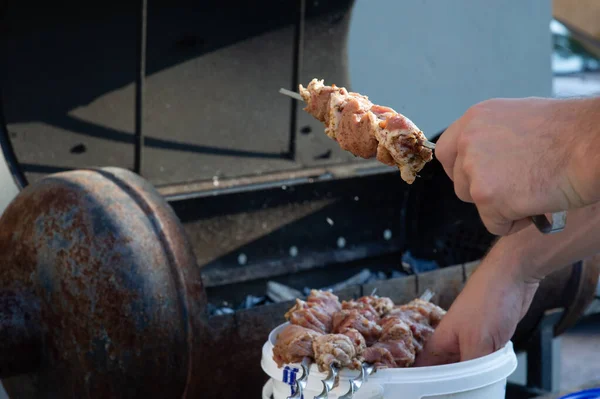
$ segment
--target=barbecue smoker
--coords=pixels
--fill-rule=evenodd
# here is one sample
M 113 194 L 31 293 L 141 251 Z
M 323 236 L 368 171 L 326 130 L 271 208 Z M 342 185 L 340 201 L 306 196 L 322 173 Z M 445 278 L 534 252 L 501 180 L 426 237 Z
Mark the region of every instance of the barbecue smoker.
M 465 106 L 489 96 L 547 95 L 545 79 L 528 74 L 541 58 L 546 64 L 546 51 L 531 45 L 547 35 L 547 22 L 521 1 L 494 3 L 494 18 L 506 15 L 521 32 L 486 30 L 485 15 L 474 3 L 459 12 L 469 23 L 443 22 L 452 9 L 428 10 L 426 5 L 403 4 L 404 21 L 429 33 L 437 26 L 468 26 L 478 18 L 477 31 L 454 33 L 459 43 L 474 37 L 517 39 L 511 46 L 471 48 L 462 60 L 478 67 L 457 75 L 436 67 L 465 45 L 427 36 L 433 53 L 419 50 L 423 44 L 404 39 L 401 49 L 416 56 L 411 64 L 391 62 L 410 104 L 394 103 L 387 77 L 364 73 L 378 63 L 385 69 L 387 54 L 362 42 L 374 18 L 366 2 L 340 1 L 263 2 L 260 10 L 246 2 L 209 2 L 179 9 L 167 3 L 141 1 L 140 9 L 109 1 L 91 17 L 85 5 L 74 2 L 70 6 L 87 23 L 73 27 L 69 14 L 50 8 L 40 22 L 18 24 L 25 12 L 20 3 L 7 3 L 7 48 L 14 61 L 4 65 L 3 93 L 0 164 L 0 203 L 4 207 L 12 186 L 17 193 L 0 217 L 0 379 L 13 398 L 64 397 L 230 398 L 259 397 L 267 378 L 260 367 L 261 348 L 271 330 L 280 323 L 291 302 L 263 303 L 268 280 L 297 289 L 330 287 L 368 268 L 377 279 L 339 286 L 335 292 L 342 300 L 376 292 L 402 304 L 429 289 L 435 292 L 434 302 L 448 308 L 493 241 L 472 206 L 460 202 L 435 158 L 411 187 L 402 182 L 396 170 L 347 156 L 322 133 L 323 127 L 276 91 L 281 87 L 292 89 L 316 76 L 361 92 L 412 117 L 424 131 L 440 132 Z M 575 324 L 594 295 L 600 269 L 596 260 L 586 260 L 566 267 L 543 281 L 532 306 L 512 339 L 518 351 L 527 353 L 527 386 L 509 386 L 509 397 L 532 397 L 551 388 L 551 339 Z M 65 137 L 86 135 L 115 142 L 116 154 L 131 149 L 131 158 L 108 157 L 85 161 L 75 155 L 46 156 L 43 149 L 27 152 L 34 141 L 50 147 Z M 89 50 L 84 57 L 96 57 L 100 47 L 115 59 L 138 66 L 131 104 L 110 93 L 135 79 L 123 75 L 124 66 L 95 62 L 74 64 L 105 79 L 76 81 L 80 75 L 57 61 Z M 479 72 L 501 61 L 503 70 L 521 84 L 494 83 Z M 26 72 L 36 51 L 43 53 L 51 78 Z M 158 107 L 176 87 L 182 88 L 176 113 Z M 229 135 L 248 139 L 238 146 L 264 145 L 269 150 L 225 149 Z M 201 123 L 202 128 L 184 140 L 201 142 L 191 145 L 170 139 Z M 217 132 L 226 138 L 218 149 L 202 144 Z M 136 122 L 131 134 L 114 127 L 129 117 Z M 98 33 L 111 36 L 115 42 L 82 43 Z M 397 26 L 389 21 L 379 26 L 392 37 Z M 523 56 L 512 63 L 503 52 L 509 49 Z M 42 94 L 23 97 L 26 85 Z M 54 82 L 61 82 L 61 96 L 53 96 Z M 130 40 L 134 27 L 139 28 L 139 41 Z M 34 163 L 64 162 L 57 166 L 38 166 Z M 257 63 L 257 56 L 278 61 Z M 99 164 L 120 166 L 111 168 L 90 168 Z M 221 112 L 234 120 L 213 117 Z M 177 66 L 176 74 L 161 73 Z M 480 50 L 487 56 L 468 56 Z M 438 95 L 426 94 L 443 86 Z M 189 168 L 194 176 L 180 174 Z
M 424 273 L 407 272 L 404 276 L 348 287 L 336 292 L 342 299 L 355 298 L 375 290 L 401 304 L 430 288 L 438 293 L 436 302 L 447 309 L 491 242 L 472 209 L 454 199 L 450 184 L 435 163 L 413 189 L 406 191 L 393 174 L 265 192 L 172 202 L 173 210 L 149 183 L 123 169 L 80 170 L 49 176 L 23 190 L 0 218 L 1 304 L 2 317 L 0 370 L 6 390 L 15 397 L 190 397 L 233 398 L 246 395 L 258 396 L 266 379 L 259 366 L 261 347 L 272 328 L 281 323 L 290 301 L 239 310 L 231 314 L 209 316 L 209 304 L 222 298 L 235 303 L 248 293 L 260 294 L 265 279 L 275 279 L 294 286 L 323 286 L 367 266 L 379 271 L 398 270 L 401 249 L 437 262 L 443 267 Z M 549 386 L 551 338 L 574 324 L 594 295 L 599 271 L 597 262 L 587 261 L 574 264 L 544 280 L 528 313 L 513 338 L 517 349 L 528 352 L 528 379 L 530 396 Z M 313 206 L 324 195 L 331 204 L 287 224 L 278 234 L 268 235 L 199 269 L 194 253 L 194 234 L 204 234 L 198 224 L 209 231 L 233 214 L 241 199 L 252 202 L 252 196 L 269 195 L 275 206 L 236 214 L 247 223 L 259 223 L 268 218 L 299 211 L 287 207 Z M 444 217 L 431 213 L 432 204 L 442 198 L 449 207 Z M 335 221 L 333 234 L 314 229 L 326 216 Z M 347 248 L 335 249 L 331 243 L 333 236 L 345 237 Z M 377 193 L 382 184 L 392 187 L 385 197 Z M 295 257 L 282 252 L 293 245 L 299 249 Z M 214 218 L 216 202 L 226 216 Z M 388 241 L 382 236 L 387 228 L 396 232 Z M 358 221 L 365 229 L 352 229 Z M 247 263 L 237 261 L 243 252 Z M 278 256 L 266 253 L 265 248 L 275 252 Z

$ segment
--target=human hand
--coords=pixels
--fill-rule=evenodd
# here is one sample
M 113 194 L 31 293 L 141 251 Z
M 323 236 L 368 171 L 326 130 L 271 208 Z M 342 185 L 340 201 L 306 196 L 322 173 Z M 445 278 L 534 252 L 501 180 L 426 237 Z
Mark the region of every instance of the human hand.
M 500 238 L 491 249 L 471 276 L 416 360 L 416 366 L 435 365 L 467 360 L 490 354 L 504 346 L 512 337 L 520 320 L 524 317 L 538 288 L 540 281 L 550 274 L 577 261 L 599 255 L 600 248 L 597 238 L 600 234 L 600 204 L 594 204 L 574 211 L 569 215 L 570 221 L 563 233 L 554 235 L 542 235 L 532 226 L 512 235 Z
M 416 367 L 445 364 L 469 360 L 484 356 L 502 348 L 512 338 L 518 323 L 525 315 L 539 285 L 539 280 L 525 278 L 518 272 L 510 272 L 501 262 L 501 257 L 491 257 L 485 258 L 470 278 L 462 291 L 456 299 L 415 361 Z
M 600 177 L 596 163 L 598 148 L 591 143 L 598 143 L 599 133 L 596 122 L 600 123 L 600 99 L 573 99 L 565 100 L 528 98 L 524 99 L 495 99 L 482 102 L 472 107 L 442 134 L 436 145 L 436 156 L 453 182 L 457 196 L 463 201 L 475 204 L 485 226 L 494 235 L 508 235 L 520 230 L 528 225 L 530 216 L 567 210 L 584 206 L 600 200 Z

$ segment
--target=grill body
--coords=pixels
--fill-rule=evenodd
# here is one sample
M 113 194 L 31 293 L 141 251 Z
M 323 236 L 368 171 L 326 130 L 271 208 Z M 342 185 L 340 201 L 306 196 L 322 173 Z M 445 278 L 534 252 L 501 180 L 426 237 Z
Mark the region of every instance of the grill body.
M 252 392 L 258 394 L 266 378 L 259 367 L 261 348 L 271 329 L 283 322 L 283 315 L 293 302 L 278 303 L 238 311 L 233 314 L 209 317 L 207 311 L 208 297 L 191 243 L 178 217 L 151 185 L 130 171 L 109 169 L 66 172 L 44 178 L 21 192 L 0 218 L 0 259 L 4 267 L 0 276 L 1 311 L 4 316 L 0 370 L 4 385 L 11 395 L 22 397 L 137 397 L 142 393 L 148 397 L 235 397 Z M 600 269 L 593 259 L 565 267 L 543 281 L 530 309 L 513 338 L 517 349 L 526 349 L 546 311 L 558 308 L 565 311 L 556 333 L 563 331 L 577 320 L 593 296 Z M 343 299 L 355 298 L 373 291 L 399 302 L 407 302 L 429 288 L 437 293 L 435 301 L 445 308 L 449 307 L 478 263 L 449 264 L 433 271 L 348 287 L 336 293 Z M 332 270 L 345 267 L 343 262 L 321 267 Z M 248 280 L 234 285 L 238 291 L 253 283 Z

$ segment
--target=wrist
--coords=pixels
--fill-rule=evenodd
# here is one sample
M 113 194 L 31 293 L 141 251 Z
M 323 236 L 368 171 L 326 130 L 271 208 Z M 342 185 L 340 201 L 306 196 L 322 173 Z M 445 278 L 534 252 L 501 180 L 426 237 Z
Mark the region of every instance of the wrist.
M 545 276 L 543 267 L 544 261 L 544 254 L 548 255 L 548 249 L 539 251 L 539 246 L 535 244 L 538 232 L 531 226 L 516 233 L 500 238 L 491 249 L 484 260 L 484 267 L 495 268 L 514 281 L 529 283 L 536 283 L 542 280 Z
M 600 201 L 600 97 L 587 99 L 577 100 L 571 100 L 582 103 L 570 108 L 574 115 L 568 119 L 574 122 L 574 128 L 570 129 L 574 137 L 572 155 L 569 162 L 567 174 L 580 203 L 573 207 L 577 208 L 592 204 Z

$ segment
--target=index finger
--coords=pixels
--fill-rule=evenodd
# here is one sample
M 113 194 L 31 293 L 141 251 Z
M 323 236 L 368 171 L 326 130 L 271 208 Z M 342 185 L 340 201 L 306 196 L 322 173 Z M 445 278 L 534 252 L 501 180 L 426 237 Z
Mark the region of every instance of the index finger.
M 435 155 L 442 165 L 445 171 L 452 181 L 454 179 L 454 173 L 453 175 L 454 166 L 458 153 L 457 142 L 460 131 L 458 121 L 454 121 L 441 135 L 436 144 Z

